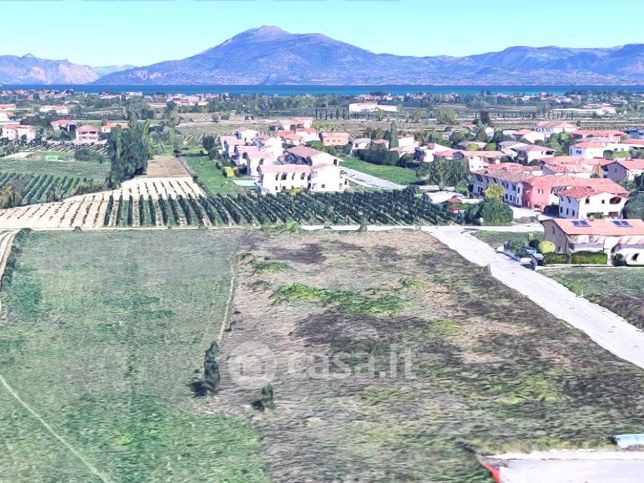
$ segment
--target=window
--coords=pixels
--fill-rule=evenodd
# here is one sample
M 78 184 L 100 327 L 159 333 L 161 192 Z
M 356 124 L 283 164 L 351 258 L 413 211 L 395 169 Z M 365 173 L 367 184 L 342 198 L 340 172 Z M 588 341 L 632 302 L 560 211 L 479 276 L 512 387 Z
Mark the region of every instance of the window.
M 573 220 L 572 222 L 575 227 L 590 227 L 591 225 L 585 220 Z M 573 214 L 574 216 L 574 213 Z
M 615 226 L 620 227 L 631 227 L 631 225 L 628 221 L 622 220 L 613 220 L 612 222 Z

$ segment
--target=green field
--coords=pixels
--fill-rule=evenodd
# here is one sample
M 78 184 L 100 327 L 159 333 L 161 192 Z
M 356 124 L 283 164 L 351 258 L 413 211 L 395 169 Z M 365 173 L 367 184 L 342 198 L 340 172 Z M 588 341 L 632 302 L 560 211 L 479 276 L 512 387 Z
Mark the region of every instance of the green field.
M 577 267 L 575 268 L 561 268 L 544 270 L 542 273 L 554 279 L 575 293 L 606 307 L 624 318 L 644 331 L 644 298 L 642 292 L 644 285 L 644 268 L 636 267 L 619 267 L 595 268 Z
M 343 157 L 343 161 L 342 166 L 352 169 L 396 183 L 401 184 L 412 184 L 418 181 L 415 170 L 411 169 L 394 166 L 390 166 L 378 165 L 366 162 L 354 157 Z
M 235 184 L 232 178 L 226 178 L 223 174 L 221 169 L 217 169 L 214 161 L 203 155 L 190 154 L 184 158 L 187 163 L 194 171 L 198 178 L 198 182 L 211 194 L 234 194 L 248 191 L 248 188 L 242 187 Z M 233 179 L 242 180 L 253 179 L 245 176 L 241 176 Z
M 46 161 L 43 157 L 31 159 L 12 159 L 0 158 L 0 174 L 5 173 L 15 173 L 39 175 L 44 174 L 64 177 L 64 176 L 85 178 L 89 178 L 98 183 L 104 183 L 110 168 L 109 162 L 102 163 L 83 161 L 66 160 L 58 161 Z
M 241 232 L 169 231 L 160 232 L 31 233 L 21 243 L 18 264 L 10 283 L 5 283 L 2 292 L 3 317 L 0 321 L 0 373 L 29 409 L 17 401 L 6 386 L 0 384 L 0 435 L 4 448 L 0 453 L 0 478 L 4 481 L 74 482 L 97 481 L 130 482 L 155 481 L 264 481 L 264 464 L 260 454 L 258 434 L 243 418 L 199 413 L 189 385 L 202 365 L 204 349 L 218 336 L 227 306 L 231 272 L 228 260 L 239 242 Z

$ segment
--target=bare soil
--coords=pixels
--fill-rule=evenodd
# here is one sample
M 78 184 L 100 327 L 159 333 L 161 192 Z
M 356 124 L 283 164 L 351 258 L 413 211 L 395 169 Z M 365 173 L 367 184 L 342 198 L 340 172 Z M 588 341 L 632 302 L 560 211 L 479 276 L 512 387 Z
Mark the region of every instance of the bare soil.
M 491 277 L 484 268 L 476 267 L 430 237 L 419 233 L 288 234 L 272 235 L 255 232 L 240 251 L 231 322 L 222 340 L 222 383 L 216 396 L 195 403 L 206 412 L 245 415 L 261 430 L 263 453 L 273 480 L 282 481 L 489 481 L 489 474 L 477 463 L 476 454 L 515 449 L 599 447 L 607 445 L 612 434 L 639 431 L 644 424 L 644 372 L 604 351 L 586 337 Z M 276 366 L 272 382 L 276 409 L 258 413 L 249 406 L 259 395 L 260 387 L 241 387 L 230 372 L 241 349 L 249 344 L 263 344 L 269 348 L 259 356 L 268 368 Z M 348 311 L 330 298 L 275 302 L 274 291 L 295 284 L 374 301 L 386 296 L 401 298 L 403 306 L 391 311 Z M 258 273 L 256 266 L 267 261 L 281 263 L 282 270 Z M 314 354 L 321 355 L 314 360 L 305 360 Z

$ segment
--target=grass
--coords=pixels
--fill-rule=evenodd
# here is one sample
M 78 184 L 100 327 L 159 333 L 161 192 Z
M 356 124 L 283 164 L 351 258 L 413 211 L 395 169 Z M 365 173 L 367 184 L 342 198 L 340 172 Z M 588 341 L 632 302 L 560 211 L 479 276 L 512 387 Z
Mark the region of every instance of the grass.
M 378 165 L 366 162 L 354 157 L 348 156 L 343 158 L 342 166 L 352 169 L 396 183 L 404 185 L 409 184 L 415 184 L 418 180 L 415 170 L 396 166 L 390 166 Z
M 394 314 L 400 311 L 403 305 L 403 301 L 398 297 L 390 294 L 378 297 L 371 297 L 350 291 L 321 289 L 309 286 L 299 283 L 295 283 L 287 285 L 281 286 L 274 292 L 273 297 L 276 303 L 281 303 L 293 301 L 300 301 L 317 302 L 326 305 L 331 305 L 336 306 L 339 312 L 347 314 Z
M 231 274 L 228 260 L 238 243 L 240 232 L 170 232 L 32 233 L 25 238 L 11 282 L 2 288 L 4 316 L 0 321 L 0 372 L 14 389 L 46 422 L 110 481 L 265 481 L 258 434 L 243 417 L 206 414 L 195 409 L 195 400 L 189 385 L 201 367 L 205 349 L 217 337 L 225 313 Z M 0 452 L 3 481 L 94 481 L 87 467 L 58 441 L 43 429 L 42 425 L 0 386 L 0 438 L 9 450 Z
M 104 183 L 110 168 L 109 162 L 100 163 L 94 162 L 69 160 L 61 161 L 47 161 L 42 157 L 34 159 L 12 159 L 0 158 L 0 173 L 10 172 L 35 175 L 46 174 L 57 176 L 67 176 L 85 178 L 89 178 L 98 183 Z
M 249 190 L 247 188 L 236 185 L 233 181 L 235 179 L 240 180 L 252 178 L 245 176 L 234 178 L 227 178 L 223 175 L 221 170 L 216 168 L 214 160 L 210 160 L 207 156 L 191 154 L 184 158 L 187 163 L 194 171 L 198 178 L 198 182 L 211 194 L 236 194 Z
M 541 273 L 554 279 L 575 293 L 586 298 L 592 302 L 602 305 L 621 316 L 640 329 L 644 329 L 644 299 L 642 295 L 642 287 L 644 287 L 644 268 L 640 267 L 616 268 L 617 267 L 597 268 L 574 267 L 576 268 L 561 268 L 545 270 Z
M 522 241 L 527 244 L 529 241 L 531 236 L 539 240 L 543 240 L 544 236 L 543 232 L 516 233 L 514 232 L 500 232 L 494 231 L 476 230 L 472 235 L 496 249 L 501 246 L 507 241 Z

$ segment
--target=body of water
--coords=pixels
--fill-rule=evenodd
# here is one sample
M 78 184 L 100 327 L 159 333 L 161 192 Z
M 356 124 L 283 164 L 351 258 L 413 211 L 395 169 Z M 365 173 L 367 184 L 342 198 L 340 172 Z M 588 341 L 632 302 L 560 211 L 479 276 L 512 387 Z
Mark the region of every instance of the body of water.
M 573 91 L 607 91 L 644 92 L 644 86 L 622 86 L 596 85 L 592 86 L 572 85 L 492 86 L 416 86 L 404 85 L 354 86 L 270 86 L 266 85 L 220 86 L 195 85 L 191 86 L 151 86 L 129 85 L 95 85 L 44 85 L 0 86 L 1 89 L 47 89 L 60 90 L 71 89 L 79 92 L 100 93 L 142 92 L 147 95 L 160 93 L 165 94 L 190 94 L 205 93 L 254 94 L 287 96 L 300 95 L 318 95 L 327 94 L 352 96 L 377 92 L 385 92 L 393 95 L 416 94 L 420 93 L 443 94 L 455 93 L 462 94 L 478 94 L 482 92 L 488 92 L 504 94 L 522 94 L 526 95 L 537 94 L 544 92 L 552 94 L 562 94 Z

